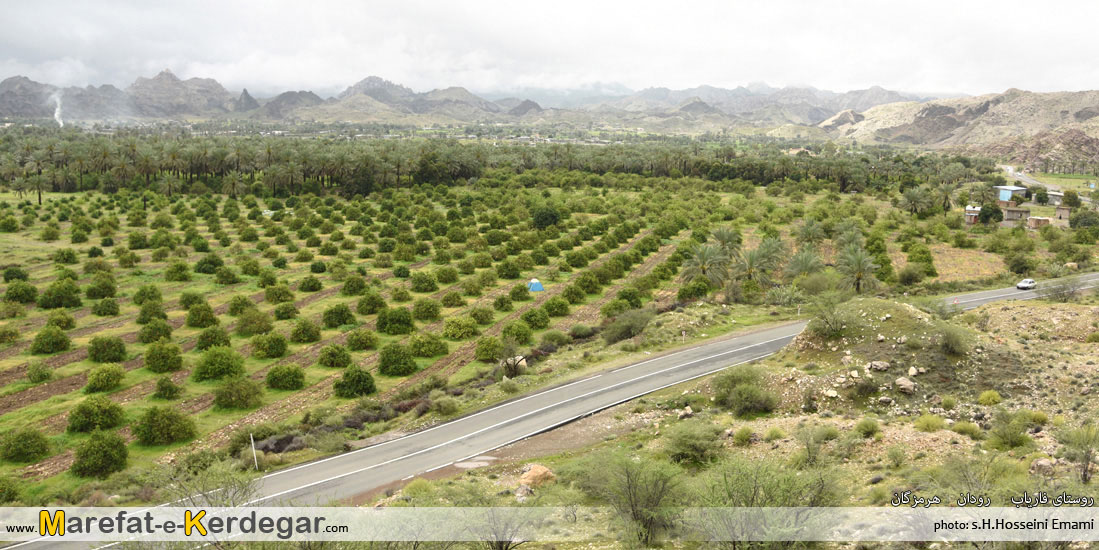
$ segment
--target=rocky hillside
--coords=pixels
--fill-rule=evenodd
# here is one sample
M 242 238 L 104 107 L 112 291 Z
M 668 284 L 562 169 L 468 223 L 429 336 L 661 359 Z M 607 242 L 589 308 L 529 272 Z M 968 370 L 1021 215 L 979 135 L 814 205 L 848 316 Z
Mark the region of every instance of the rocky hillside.
M 922 103 L 912 102 L 891 103 L 872 107 L 860 112 L 856 109 L 841 112 L 817 125 L 834 137 L 869 143 L 885 143 L 967 148 L 1013 158 L 1020 162 L 1031 164 L 1044 160 L 1067 162 L 1073 160 L 1099 161 L 1099 91 L 1040 93 L 1012 89 L 1003 93 L 963 98 L 941 99 Z

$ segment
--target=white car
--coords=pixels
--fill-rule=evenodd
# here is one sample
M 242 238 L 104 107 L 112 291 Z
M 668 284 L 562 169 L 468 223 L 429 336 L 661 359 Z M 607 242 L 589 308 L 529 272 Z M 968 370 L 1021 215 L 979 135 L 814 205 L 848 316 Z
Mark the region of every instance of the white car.
M 1016 288 L 1022 290 L 1030 290 L 1035 288 L 1037 284 L 1035 280 L 1031 279 L 1025 279 L 1017 283 Z

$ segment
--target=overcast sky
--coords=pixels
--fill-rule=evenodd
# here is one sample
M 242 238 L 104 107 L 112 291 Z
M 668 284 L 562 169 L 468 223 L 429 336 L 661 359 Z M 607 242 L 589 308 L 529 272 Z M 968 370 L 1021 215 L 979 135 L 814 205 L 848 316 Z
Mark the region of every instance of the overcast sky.
M 987 93 L 1014 87 L 1037 91 L 1099 89 L 1099 40 L 1094 23 L 1099 19 L 1099 2 L 1003 1 L 824 1 L 740 0 L 688 1 L 436 1 L 341 2 L 320 0 L 244 2 L 144 2 L 36 0 L 4 3 L 4 29 L 0 36 L 0 79 L 18 74 L 58 85 L 114 84 L 120 87 L 169 67 L 178 77 L 213 77 L 234 92 L 245 86 L 260 96 L 290 89 L 310 89 L 327 96 L 369 75 L 377 75 L 421 91 L 452 85 L 482 91 L 527 87 L 570 88 L 598 82 L 620 83 L 634 89 L 655 86 L 682 88 L 705 84 L 728 87 L 761 81 L 774 85 L 803 84 L 840 91 L 877 85 L 914 92 Z

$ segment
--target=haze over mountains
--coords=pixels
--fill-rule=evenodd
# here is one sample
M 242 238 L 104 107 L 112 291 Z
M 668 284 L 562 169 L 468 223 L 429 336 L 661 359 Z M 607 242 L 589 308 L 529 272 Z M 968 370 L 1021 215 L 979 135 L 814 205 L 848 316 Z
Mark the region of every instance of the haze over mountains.
M 706 131 L 734 131 L 786 137 L 853 140 L 859 142 L 978 148 L 1022 157 L 1099 156 L 1099 91 L 1036 93 L 1013 89 L 1000 93 L 972 97 L 932 99 L 876 87 L 839 93 L 807 87 L 776 88 L 761 83 L 729 89 L 707 86 L 686 89 L 652 88 L 634 92 L 617 85 L 598 85 L 578 90 L 521 89 L 513 96 L 494 94 L 477 95 L 458 86 L 419 92 L 373 75 L 326 99 L 310 91 L 288 91 L 269 98 L 255 98 L 246 90 L 230 92 L 214 79 L 194 78 L 183 80 L 166 70 L 151 78 L 139 78 L 124 90 L 111 85 L 61 88 L 17 75 L 0 82 L 0 119 L 42 119 L 56 117 L 70 121 L 120 121 L 238 119 L 276 122 L 358 122 L 421 126 L 447 124 L 510 123 L 516 124 L 639 129 L 650 132 L 700 133 Z

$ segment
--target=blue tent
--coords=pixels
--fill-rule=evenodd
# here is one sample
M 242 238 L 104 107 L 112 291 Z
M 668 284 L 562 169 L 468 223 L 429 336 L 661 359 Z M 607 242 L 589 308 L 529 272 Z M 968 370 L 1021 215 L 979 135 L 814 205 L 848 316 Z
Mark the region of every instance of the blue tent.
M 527 286 L 529 291 L 534 292 L 544 291 L 545 290 L 542 284 L 538 279 L 534 278 L 535 279 L 531 279 Z

